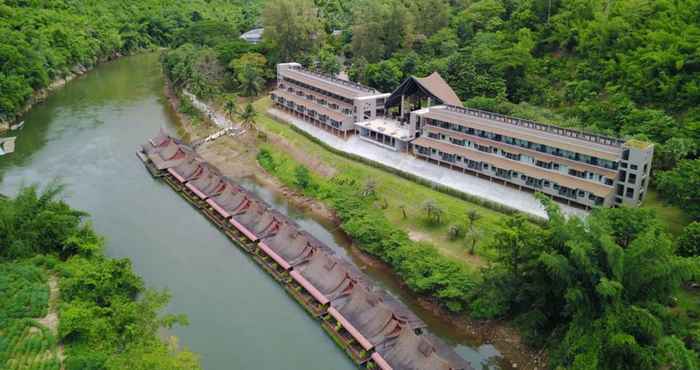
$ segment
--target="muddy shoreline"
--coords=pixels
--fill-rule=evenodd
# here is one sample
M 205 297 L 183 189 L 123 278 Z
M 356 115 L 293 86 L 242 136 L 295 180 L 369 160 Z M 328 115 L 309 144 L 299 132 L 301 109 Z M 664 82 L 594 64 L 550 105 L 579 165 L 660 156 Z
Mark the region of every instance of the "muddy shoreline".
M 205 159 L 216 166 L 227 176 L 242 178 L 253 178 L 262 185 L 287 199 L 295 206 L 339 227 L 340 221 L 331 209 L 316 199 L 307 197 L 285 186 L 273 176 L 267 173 L 256 161 L 258 140 L 263 140 L 251 134 L 241 138 L 223 137 L 212 143 L 205 144 L 198 148 L 198 153 Z M 545 369 L 547 362 L 546 353 L 530 349 L 523 343 L 517 330 L 503 321 L 489 320 L 490 321 L 473 320 L 464 315 L 452 315 L 434 301 L 414 295 L 419 305 L 424 309 L 440 317 L 456 328 L 471 340 L 483 344 L 493 344 L 504 357 L 505 368 L 533 369 Z M 178 132 L 183 139 L 190 141 L 205 137 L 218 130 L 211 122 L 194 126 L 187 116 L 178 111 L 179 100 L 170 87 L 170 83 L 166 81 L 164 93 L 178 118 Z M 404 283 L 387 264 L 367 254 L 353 244 L 349 252 L 365 264 L 392 275 L 403 289 L 408 289 Z M 265 132 L 267 141 L 285 148 L 291 146 L 280 138 L 271 133 Z M 315 169 L 313 164 L 305 163 Z

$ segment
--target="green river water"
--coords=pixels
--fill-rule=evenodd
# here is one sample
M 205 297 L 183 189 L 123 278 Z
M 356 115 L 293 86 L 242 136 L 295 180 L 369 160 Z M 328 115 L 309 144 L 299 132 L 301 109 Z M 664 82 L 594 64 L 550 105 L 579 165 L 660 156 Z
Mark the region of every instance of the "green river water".
M 294 369 L 341 370 L 354 368 L 353 364 L 312 319 L 265 273 L 194 209 L 163 183 L 152 179 L 134 154 L 137 146 L 154 135 L 162 126 L 174 133 L 178 119 L 163 97 L 163 81 L 157 54 L 151 53 L 122 59 L 101 66 L 56 92 L 43 103 L 35 107 L 23 117 L 26 123 L 22 131 L 11 133 L 18 136 L 16 152 L 0 158 L 0 193 L 13 195 L 22 184 L 45 183 L 57 178 L 67 186 L 66 198 L 71 205 L 90 212 L 95 229 L 107 238 L 107 251 L 110 256 L 131 258 L 136 272 L 153 288 L 168 288 L 173 293 L 169 311 L 187 314 L 191 325 L 172 330 L 183 345 L 200 354 L 202 364 L 207 370 Z M 296 220 L 302 227 L 363 268 L 372 279 L 403 301 L 428 323 L 431 330 L 450 344 L 476 368 L 497 368 L 503 359 L 493 346 L 475 343 L 440 318 L 418 306 L 414 298 L 401 289 L 392 273 L 383 268 L 370 267 L 348 252 L 349 241 L 331 225 L 293 207 L 282 197 L 251 179 L 243 179 L 244 185 L 274 206 Z

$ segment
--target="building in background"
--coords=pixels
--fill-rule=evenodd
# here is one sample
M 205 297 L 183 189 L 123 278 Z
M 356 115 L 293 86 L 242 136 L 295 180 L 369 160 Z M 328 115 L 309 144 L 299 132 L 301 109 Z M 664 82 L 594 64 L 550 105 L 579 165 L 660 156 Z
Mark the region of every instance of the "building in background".
M 361 139 L 397 152 L 409 152 L 416 158 L 523 191 L 544 193 L 563 203 L 587 209 L 599 206 L 637 206 L 642 202 L 647 190 L 654 147 L 649 143 L 633 140 L 623 140 L 463 107 L 457 95 L 439 74 L 434 73 L 425 78 L 409 77 L 392 94 L 383 94 L 365 86 L 304 70 L 296 63 L 278 64 L 278 89 L 271 94 L 276 105 L 296 116 L 343 137 L 357 132 Z
M 263 37 L 264 28 L 256 28 L 251 30 L 250 30 L 241 35 L 240 38 L 252 44 L 257 44 L 261 42 Z

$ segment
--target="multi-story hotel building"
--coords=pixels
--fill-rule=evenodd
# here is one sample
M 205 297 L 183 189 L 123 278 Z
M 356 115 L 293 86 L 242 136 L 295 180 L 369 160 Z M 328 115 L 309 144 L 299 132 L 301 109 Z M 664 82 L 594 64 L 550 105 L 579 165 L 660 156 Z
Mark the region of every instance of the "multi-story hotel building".
M 276 106 L 319 127 L 338 135 L 345 136 L 355 133 L 355 122 L 370 120 L 378 116 L 384 115 L 384 105 L 386 98 L 391 94 L 383 94 L 371 88 L 359 84 L 303 69 L 299 63 L 285 63 L 277 65 L 277 89 L 271 93 L 271 97 Z
M 412 149 L 415 156 L 453 169 L 525 190 L 539 191 L 549 195 L 559 201 L 588 208 L 596 206 L 638 205 L 646 194 L 653 153 L 653 145 L 635 140 L 625 141 L 478 110 L 445 105 L 425 108 L 412 112 L 409 130 L 416 139 L 412 141 Z
M 453 90 L 437 73 L 425 78 L 410 77 L 391 94 L 383 94 L 366 87 L 304 70 L 296 63 L 278 64 L 278 89 L 271 94 L 276 105 L 318 126 L 340 135 L 357 132 L 360 138 L 391 150 L 408 152 L 420 159 L 521 190 L 542 192 L 561 202 L 588 209 L 597 206 L 636 206 L 640 204 L 647 190 L 654 147 L 649 143 L 633 140 L 623 140 L 463 107 Z

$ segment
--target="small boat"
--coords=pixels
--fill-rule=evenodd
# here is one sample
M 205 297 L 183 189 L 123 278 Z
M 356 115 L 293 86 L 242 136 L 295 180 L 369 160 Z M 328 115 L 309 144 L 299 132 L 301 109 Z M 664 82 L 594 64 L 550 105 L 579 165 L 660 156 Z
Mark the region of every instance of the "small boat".
M 10 130 L 19 130 L 23 128 L 25 121 L 22 121 L 17 124 L 13 125 L 10 126 Z
M 0 156 L 5 156 L 3 155 L 9 154 L 15 151 L 15 143 L 16 137 L 8 137 L 6 138 L 0 138 Z

